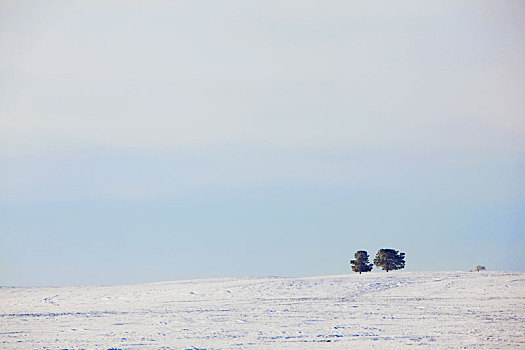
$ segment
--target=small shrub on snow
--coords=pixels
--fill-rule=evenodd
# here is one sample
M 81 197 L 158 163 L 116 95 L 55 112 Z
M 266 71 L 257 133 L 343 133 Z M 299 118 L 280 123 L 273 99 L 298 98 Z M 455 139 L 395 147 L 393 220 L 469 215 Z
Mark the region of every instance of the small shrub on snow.
M 481 265 L 477 265 L 474 267 L 474 271 L 478 271 L 477 272 L 481 271 L 485 271 L 486 269 L 486 267 Z

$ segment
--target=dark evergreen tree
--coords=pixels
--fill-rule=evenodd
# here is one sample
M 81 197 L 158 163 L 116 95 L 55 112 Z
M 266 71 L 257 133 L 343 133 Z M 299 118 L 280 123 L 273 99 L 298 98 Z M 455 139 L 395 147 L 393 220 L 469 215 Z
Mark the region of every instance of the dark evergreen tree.
M 359 272 L 360 275 L 363 272 L 368 272 L 372 270 L 373 266 L 373 264 L 369 263 L 369 257 L 366 251 L 357 251 L 354 256 L 356 260 L 352 260 L 350 261 L 351 267 L 354 272 Z
M 396 270 L 401 269 L 405 267 L 405 262 L 404 258 L 406 253 L 401 253 L 393 249 L 380 249 L 377 253 L 373 263 L 378 267 L 382 267 L 382 269 L 387 271 L 392 270 Z

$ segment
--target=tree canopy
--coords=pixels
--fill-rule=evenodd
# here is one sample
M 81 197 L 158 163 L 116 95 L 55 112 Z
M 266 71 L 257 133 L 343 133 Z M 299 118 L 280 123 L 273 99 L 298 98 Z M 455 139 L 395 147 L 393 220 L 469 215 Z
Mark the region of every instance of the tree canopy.
M 354 272 L 359 272 L 360 275 L 363 272 L 368 272 L 372 270 L 373 266 L 373 264 L 369 263 L 369 257 L 367 252 L 365 251 L 357 251 L 354 256 L 355 260 L 350 260 L 351 267 Z
M 404 258 L 406 253 L 399 253 L 399 251 L 392 249 L 380 249 L 377 253 L 374 260 L 374 264 L 379 267 L 386 271 L 395 270 L 401 269 L 405 267 L 405 262 Z

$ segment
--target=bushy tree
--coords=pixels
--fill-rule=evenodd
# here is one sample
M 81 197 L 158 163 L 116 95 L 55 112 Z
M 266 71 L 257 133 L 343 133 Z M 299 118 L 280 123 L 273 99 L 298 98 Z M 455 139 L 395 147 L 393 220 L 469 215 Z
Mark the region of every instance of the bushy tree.
M 355 260 L 350 260 L 351 267 L 354 272 L 359 272 L 360 275 L 363 272 L 368 272 L 372 270 L 373 266 L 373 264 L 369 263 L 369 257 L 367 252 L 365 251 L 357 251 L 354 256 Z
M 393 249 L 380 249 L 377 253 L 374 260 L 374 264 L 379 267 L 388 272 L 390 270 L 396 270 L 401 269 L 405 267 L 405 262 L 404 258 L 406 253 L 401 253 Z

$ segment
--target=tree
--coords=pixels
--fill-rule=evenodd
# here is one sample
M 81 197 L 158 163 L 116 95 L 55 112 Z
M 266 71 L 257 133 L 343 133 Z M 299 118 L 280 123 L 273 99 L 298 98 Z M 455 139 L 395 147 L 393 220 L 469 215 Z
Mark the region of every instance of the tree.
M 486 269 L 486 267 L 481 265 L 478 265 L 474 267 L 474 270 L 478 272 L 481 271 L 485 271 Z
M 396 270 L 401 269 L 405 267 L 405 262 L 404 258 L 406 253 L 401 253 L 393 249 L 380 249 L 377 253 L 373 263 L 378 267 L 382 267 L 382 269 L 387 271 L 392 270 Z
M 351 267 L 354 272 L 359 272 L 360 275 L 363 272 L 368 272 L 372 270 L 373 266 L 373 264 L 369 263 L 369 257 L 367 252 L 365 251 L 357 251 L 354 256 L 356 260 L 352 260 L 350 261 Z

